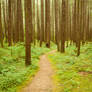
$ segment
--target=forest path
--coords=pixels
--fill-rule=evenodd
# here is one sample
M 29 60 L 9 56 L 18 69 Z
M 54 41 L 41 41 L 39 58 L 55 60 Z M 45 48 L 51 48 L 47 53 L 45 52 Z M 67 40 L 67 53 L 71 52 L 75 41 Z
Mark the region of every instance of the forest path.
M 50 63 L 47 57 L 47 54 L 43 55 L 40 57 L 40 63 L 39 61 L 40 66 L 40 70 L 39 71 L 36 75 L 31 83 L 25 88 L 24 88 L 22 92 L 53 92 L 53 87 L 54 89 L 53 84 L 54 86 L 52 79 L 53 73 L 54 73 Z M 56 51 L 50 51 L 52 52 L 48 52 L 50 53 L 54 53 Z

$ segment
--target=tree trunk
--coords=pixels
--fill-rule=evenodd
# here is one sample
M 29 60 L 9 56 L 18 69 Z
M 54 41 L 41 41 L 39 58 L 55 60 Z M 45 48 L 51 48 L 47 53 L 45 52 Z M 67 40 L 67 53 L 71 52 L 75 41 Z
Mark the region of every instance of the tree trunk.
M 25 0 L 25 31 L 26 29 L 25 38 L 26 38 L 25 41 L 26 47 L 25 48 L 26 54 L 26 58 L 25 63 L 27 66 L 31 64 L 31 40 L 30 38 L 32 35 L 31 36 L 32 30 L 31 27 L 32 29 L 32 0 Z M 30 30 L 30 29 L 31 29 L 31 30 Z
M 10 47 L 12 44 L 12 29 L 11 31 L 12 27 L 11 24 L 12 26 L 12 19 L 11 21 L 12 17 L 12 13 L 11 8 L 12 3 L 11 2 L 13 1 L 9 0 L 8 1 L 8 42 Z
M 0 3 L 0 39 L 1 47 L 3 47 L 3 36 L 5 35 L 3 35 L 2 22 L 1 13 L 2 15 L 1 10 L 1 1 Z

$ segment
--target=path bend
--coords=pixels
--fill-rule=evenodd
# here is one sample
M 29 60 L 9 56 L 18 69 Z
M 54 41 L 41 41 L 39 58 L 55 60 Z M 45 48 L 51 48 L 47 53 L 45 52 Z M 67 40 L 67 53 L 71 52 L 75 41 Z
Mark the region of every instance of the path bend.
M 39 67 L 40 65 L 40 70 L 39 71 L 34 78 L 30 84 L 25 88 L 24 88 L 22 92 L 53 92 L 53 87 L 54 89 L 53 84 L 54 86 L 52 79 L 53 74 L 53 70 L 49 61 L 47 57 L 47 55 L 42 55 L 40 58 Z M 56 51 L 53 51 L 49 53 L 53 53 Z

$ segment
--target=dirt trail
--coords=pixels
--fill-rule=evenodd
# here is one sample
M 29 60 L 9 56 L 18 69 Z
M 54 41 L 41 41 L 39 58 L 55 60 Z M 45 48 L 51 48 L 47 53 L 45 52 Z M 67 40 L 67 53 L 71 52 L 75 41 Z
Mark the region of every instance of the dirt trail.
M 42 55 L 40 58 L 40 63 L 39 63 L 40 65 L 40 69 L 38 73 L 36 75 L 31 83 L 25 88 L 24 88 L 22 92 L 53 92 L 53 87 L 54 89 L 53 85 L 54 85 L 52 81 L 53 70 L 52 69 L 50 63 L 47 58 L 47 55 Z M 54 51 L 53 51 L 49 53 L 54 53 Z

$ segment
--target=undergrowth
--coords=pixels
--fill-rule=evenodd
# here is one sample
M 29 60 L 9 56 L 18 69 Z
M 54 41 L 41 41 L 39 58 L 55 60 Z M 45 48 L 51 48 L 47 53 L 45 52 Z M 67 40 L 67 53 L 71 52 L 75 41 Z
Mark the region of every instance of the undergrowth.
M 34 46 L 33 44 L 31 50 L 32 54 L 32 65 L 31 65 L 28 67 L 25 66 L 25 48 L 23 43 L 19 43 L 14 46 L 10 47 L 5 46 L 4 48 L 0 48 L 0 92 L 16 92 L 19 86 L 20 86 L 28 80 L 29 77 L 29 80 L 32 76 L 33 77 L 38 70 L 39 68 L 38 61 L 39 63 L 39 56 L 50 51 L 50 49 L 46 48 L 44 44 L 42 47 L 39 47 L 38 45 Z M 54 48 L 56 48 L 52 46 L 51 51 Z M 52 44 L 53 46 L 53 43 Z
M 62 54 L 58 52 L 51 54 L 48 56 L 52 64 L 52 65 L 56 72 L 55 71 L 55 76 L 53 77 L 56 87 L 55 92 L 92 92 L 92 81 L 91 83 L 92 79 L 92 43 L 88 43 L 90 44 L 87 44 L 81 47 L 81 54 L 78 58 L 76 55 L 76 51 L 75 53 L 76 49 L 75 46 L 70 46 L 67 48 L 66 49 L 66 53 Z

